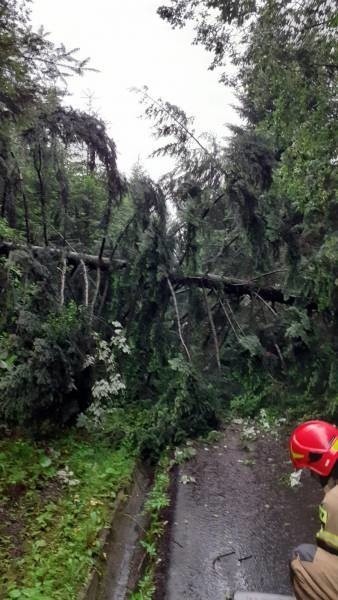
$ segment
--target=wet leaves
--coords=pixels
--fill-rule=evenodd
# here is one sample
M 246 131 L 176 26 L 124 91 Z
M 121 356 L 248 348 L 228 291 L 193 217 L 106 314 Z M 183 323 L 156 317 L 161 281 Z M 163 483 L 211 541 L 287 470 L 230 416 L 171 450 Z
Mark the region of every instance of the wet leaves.
M 180 483 L 181 483 L 184 485 L 192 483 L 196 483 L 196 481 L 195 477 L 191 476 L 192 475 L 183 474 L 180 479 Z
M 175 449 L 174 456 L 176 464 L 181 464 L 186 461 L 189 460 L 195 456 L 197 452 L 195 448 L 190 444 L 185 445 L 187 446 L 180 447 Z
M 289 483 L 290 481 L 290 487 L 292 488 L 297 487 L 301 485 L 301 481 L 302 469 L 299 470 L 290 474 Z

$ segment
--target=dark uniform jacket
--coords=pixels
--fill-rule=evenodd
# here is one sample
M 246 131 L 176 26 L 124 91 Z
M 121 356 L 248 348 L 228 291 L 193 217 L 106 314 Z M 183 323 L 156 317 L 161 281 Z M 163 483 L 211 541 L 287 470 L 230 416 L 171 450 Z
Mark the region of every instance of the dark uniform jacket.
M 290 562 L 293 587 L 297 600 L 338 600 L 338 485 L 332 481 L 325 489 L 325 495 L 322 503 L 319 508 L 319 513 L 321 524 L 321 528 L 317 535 L 317 546 L 306 544 L 301 545 L 293 551 L 293 558 Z

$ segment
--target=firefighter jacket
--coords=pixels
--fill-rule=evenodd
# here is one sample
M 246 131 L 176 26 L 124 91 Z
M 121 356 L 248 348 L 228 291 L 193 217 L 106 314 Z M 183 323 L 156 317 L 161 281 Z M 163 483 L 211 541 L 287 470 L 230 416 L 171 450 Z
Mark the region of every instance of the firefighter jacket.
M 319 515 L 321 523 L 321 528 L 317 535 L 317 544 L 325 550 L 338 555 L 338 485 L 335 485 L 326 492 L 322 503 L 319 508 Z
M 317 535 L 317 546 L 309 544 L 304 544 L 294 549 L 290 565 L 291 571 L 291 578 L 295 595 L 297 600 L 338 600 L 338 485 L 331 480 L 325 490 L 325 495 L 319 509 L 321 528 Z

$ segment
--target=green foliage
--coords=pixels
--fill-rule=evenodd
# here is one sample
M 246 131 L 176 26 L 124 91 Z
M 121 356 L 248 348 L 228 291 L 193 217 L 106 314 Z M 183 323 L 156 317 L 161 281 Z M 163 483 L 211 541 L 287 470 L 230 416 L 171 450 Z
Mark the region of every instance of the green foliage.
M 104 340 L 98 339 L 96 360 L 98 364 L 103 370 L 104 378 L 96 380 L 93 386 L 92 391 L 93 398 L 97 403 L 106 402 L 114 396 L 118 395 L 122 390 L 125 390 L 125 384 L 122 382 L 120 373 L 117 372 L 116 357 L 117 350 L 126 354 L 130 354 L 130 349 L 127 343 L 119 322 L 113 322 L 112 324 L 115 330 L 113 335 L 109 343 Z M 92 357 L 88 357 L 87 361 L 91 362 Z M 99 373 L 99 366 L 97 370 Z
M 291 340 L 298 339 L 307 344 L 309 343 L 309 332 L 311 329 L 311 323 L 307 313 L 303 310 L 301 310 L 295 307 L 292 307 L 287 310 L 285 319 L 290 325 L 286 328 L 285 335 L 286 338 Z
M 154 576 L 159 542 L 164 532 L 167 523 L 164 519 L 163 514 L 164 509 L 168 507 L 170 503 L 168 491 L 170 478 L 169 473 L 172 463 L 168 456 L 165 452 L 160 461 L 155 476 L 154 483 L 145 504 L 145 510 L 149 517 L 150 521 L 149 526 L 141 543 L 146 553 L 146 567 L 142 577 L 137 586 L 137 590 L 131 594 L 130 600 L 151 600 L 155 592 Z
M 314 0 L 305 3 L 190 0 L 169 1 L 158 10 L 161 16 L 176 27 L 193 20 L 197 40 L 213 54 L 212 68 L 231 59 L 244 122 L 233 130 L 226 146 L 209 135 L 198 134 L 193 119 L 175 104 L 153 97 L 145 87 L 140 96 L 157 138 L 165 144 L 154 152 L 176 158 L 175 168 L 156 185 L 138 165 L 126 185 L 117 171 L 115 146 L 99 118 L 62 105 L 61 62 L 70 73 L 86 67 L 62 46 L 56 48 L 42 33 L 31 34 L 27 5 L 10 0 L 1 14 L 0 65 L 10 63 L 0 74 L 2 85 L 0 139 L 0 240 L 0 333 L 2 344 L 0 359 L 0 415 L 8 424 L 21 423 L 40 430 L 77 420 L 100 439 L 107 435 L 115 444 L 124 436 L 144 454 L 157 458 L 165 447 L 217 426 L 218 414 L 229 406 L 250 415 L 274 398 L 291 407 L 298 402 L 334 411 L 337 394 L 336 340 L 338 287 L 335 114 L 335 14 L 331 3 Z M 204 278 L 219 282 L 222 277 L 232 278 L 232 286 L 205 286 Z M 137 415 L 133 426 L 123 424 L 123 413 Z M 175 217 L 168 218 L 168 198 L 175 207 Z M 115 343 L 125 335 L 122 345 L 131 349 L 129 354 Z M 244 296 L 240 288 L 247 282 L 252 291 Z M 269 301 L 279 293 L 281 302 Z
M 250 372 L 243 378 L 241 378 L 242 393 L 233 398 L 230 403 L 230 409 L 234 414 L 249 417 L 256 415 L 262 407 L 269 404 L 269 393 L 268 382 L 266 381 L 255 372 Z
M 4 219 L 0 218 L 0 240 L 13 241 L 18 239 L 18 232 L 14 229 L 8 226 L 7 222 Z
M 133 454 L 124 448 L 113 450 L 104 442 L 95 441 L 95 448 L 90 438 L 84 439 L 71 433 L 57 440 L 50 440 L 48 444 L 39 445 L 22 439 L 5 438 L 0 444 L 1 465 L 7 468 L 0 468 L 0 485 L 2 504 L 0 555 L 1 559 L 0 596 L 8 598 L 56 599 L 67 598 L 75 600 L 84 584 L 100 550 L 98 535 L 105 524 L 117 493 L 130 479 L 134 465 Z M 15 522 L 15 530 L 10 526 Z
M 146 572 L 138 584 L 137 591 L 132 593 L 130 597 L 131 600 L 152 600 L 156 591 L 154 581 L 153 574 L 150 572 Z
M 75 392 L 82 378 L 86 377 L 85 354 L 90 352 L 93 342 L 90 336 L 87 316 L 71 303 L 54 314 L 49 314 L 46 321 L 33 319 L 30 313 L 22 314 L 18 332 L 3 338 L 4 344 L 3 351 L 10 359 L 10 364 L 6 361 L 8 368 L 3 371 L 0 383 L 1 396 L 0 411 L 1 417 L 8 422 L 34 425 L 44 423 L 50 426 L 56 421 L 64 423 L 78 412 Z
M 100 220 L 106 204 L 106 183 L 103 174 L 99 172 L 89 172 L 85 165 L 80 164 L 70 164 L 67 169 L 70 209 L 68 215 L 68 222 L 67 227 L 71 231 L 71 235 L 77 239 L 81 246 L 89 251 L 96 249 L 100 236 Z
M 195 448 L 187 442 L 186 446 L 176 447 L 174 457 L 175 459 L 175 464 L 181 464 L 195 456 L 197 452 Z M 206 437 L 207 440 L 211 442 L 216 440 L 218 432 L 214 431 L 210 431 Z M 212 434 L 216 436 L 214 440 Z
M 258 337 L 255 335 L 251 334 L 251 335 L 242 336 L 239 338 L 239 342 L 242 347 L 249 352 L 250 356 L 250 357 L 259 356 L 262 354 L 263 349 Z
M 217 396 L 211 384 L 195 372 L 182 356 L 177 356 L 169 360 L 169 365 L 158 373 L 156 383 L 158 387 L 156 403 L 144 413 L 148 426 L 142 424 L 138 433 L 138 441 L 142 455 L 160 456 L 162 449 L 171 444 L 179 444 L 187 438 L 197 434 L 201 434 L 211 428 L 215 428 L 218 421 L 218 407 Z
M 231 405 L 246 414 L 252 414 L 273 397 L 284 406 L 296 411 L 296 404 L 304 411 L 316 410 L 321 405 L 321 414 L 334 410 L 336 394 L 337 365 L 333 357 L 336 353 L 338 252 L 337 245 L 336 162 L 336 102 L 335 93 L 337 77 L 335 40 L 336 12 L 332 3 L 315 0 L 298 4 L 291 2 L 216 2 L 183 0 L 176 2 L 168 0 L 158 13 L 174 27 L 180 27 L 192 20 L 197 43 L 202 43 L 213 55 L 212 68 L 230 59 L 236 68 L 233 77 L 224 76 L 224 80 L 242 88 L 240 113 L 246 118 L 246 126 L 235 128 L 227 156 L 227 185 L 222 190 L 225 208 L 230 205 L 239 225 L 245 258 L 236 264 L 236 273 L 245 278 L 247 267 L 251 278 L 254 266 L 267 271 L 286 268 L 287 274 L 270 280 L 271 285 L 283 290 L 284 297 L 294 296 L 298 299 L 287 310 L 277 305 L 262 306 L 251 300 L 249 312 L 244 305 L 235 307 L 236 322 L 228 307 L 227 318 L 236 334 L 224 337 L 221 359 L 226 371 L 228 389 L 236 391 Z M 234 263 L 230 256 L 222 256 L 213 262 L 213 272 L 229 273 Z

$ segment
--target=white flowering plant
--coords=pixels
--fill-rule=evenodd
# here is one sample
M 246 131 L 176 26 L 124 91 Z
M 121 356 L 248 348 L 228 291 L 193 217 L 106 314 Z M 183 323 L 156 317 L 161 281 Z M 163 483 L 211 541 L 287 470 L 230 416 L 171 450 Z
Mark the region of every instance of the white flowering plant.
M 119 353 L 130 354 L 130 348 L 128 344 L 121 325 L 117 320 L 111 323 L 114 331 L 109 341 L 104 340 L 98 335 L 96 336 L 97 342 L 95 356 L 86 356 L 85 361 L 86 366 L 93 366 L 101 376 L 96 379 L 92 387 L 92 393 L 93 401 L 87 411 L 79 416 L 78 421 L 78 426 L 93 431 L 104 430 L 108 418 L 114 414 L 114 407 L 113 398 L 117 399 L 126 388 L 121 375 L 118 371 L 117 356 Z

